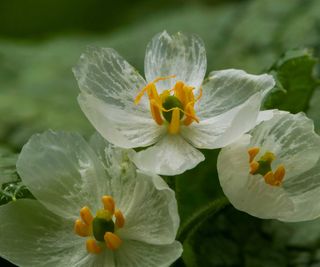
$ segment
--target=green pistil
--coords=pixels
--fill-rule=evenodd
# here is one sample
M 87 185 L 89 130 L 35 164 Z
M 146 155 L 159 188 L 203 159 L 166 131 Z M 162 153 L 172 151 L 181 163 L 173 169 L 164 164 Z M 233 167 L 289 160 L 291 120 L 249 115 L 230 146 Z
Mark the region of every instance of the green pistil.
M 114 232 L 115 225 L 113 221 L 112 220 L 108 220 L 101 218 L 95 217 L 92 224 L 93 234 L 96 240 L 99 241 L 104 241 L 104 236 L 106 232 Z
M 173 96 L 168 96 L 163 103 L 163 108 L 167 110 L 169 110 L 177 107 L 183 110 L 183 106 L 181 102 L 177 97 Z M 165 119 L 170 123 L 172 118 L 172 111 L 167 112 L 163 111 L 162 112 L 162 113 Z M 184 115 L 182 111 L 180 111 L 180 119 L 182 119 L 183 115 Z

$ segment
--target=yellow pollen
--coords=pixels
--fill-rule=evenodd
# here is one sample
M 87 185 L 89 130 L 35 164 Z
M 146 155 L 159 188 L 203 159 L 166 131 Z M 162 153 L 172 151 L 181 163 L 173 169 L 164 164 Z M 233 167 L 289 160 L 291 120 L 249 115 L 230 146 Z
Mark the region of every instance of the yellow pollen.
M 116 234 L 109 232 L 107 232 L 106 234 L 105 232 L 104 239 L 106 243 L 106 246 L 110 249 L 114 251 L 115 250 L 119 248 L 122 242 L 122 241 Z
M 100 246 L 98 244 L 95 239 L 87 239 L 86 243 L 86 247 L 88 252 L 94 254 L 99 254 L 102 250 Z
M 103 196 L 102 198 L 102 202 L 104 206 L 104 209 L 111 213 L 113 216 L 115 209 L 115 203 L 112 197 L 110 196 Z
M 259 153 L 260 149 L 259 147 L 253 147 L 249 149 L 248 148 L 249 159 L 249 163 L 250 163 L 254 160 L 255 156 Z
M 122 213 L 118 208 L 117 210 L 116 210 L 114 215 L 116 219 L 115 223 L 118 228 L 122 228 L 124 225 L 125 221 L 124 217 Z
M 188 127 L 193 121 L 199 123 L 199 119 L 197 118 L 194 106 L 197 101 L 199 101 L 202 96 L 202 89 L 200 86 L 199 95 L 195 98 L 193 91 L 194 87 L 186 85 L 181 81 L 176 82 L 173 88 L 169 88 L 165 90 L 159 95 L 157 91 L 156 84 L 157 82 L 177 77 L 174 75 L 169 76 L 156 78 L 155 80 L 147 84 L 137 95 L 134 100 L 134 102 L 137 106 L 141 100 L 144 94 L 147 93 L 149 99 L 151 116 L 158 125 L 162 125 L 167 119 L 168 123 L 168 132 L 171 134 L 175 134 L 179 133 L 181 123 Z M 166 102 L 167 98 L 175 96 L 177 102 L 182 104 L 170 104 L 174 105 L 168 109 L 164 108 L 163 105 L 170 105 L 169 102 Z M 171 117 L 164 118 L 163 112 L 172 112 Z M 178 105 L 182 105 L 181 107 Z
M 86 243 L 86 247 L 88 252 L 93 254 L 97 254 L 101 252 L 105 247 L 111 250 L 115 250 L 121 245 L 122 241 L 117 234 L 118 229 L 123 228 L 125 224 L 125 219 L 123 213 L 118 209 L 116 209 L 115 200 L 110 196 L 106 195 L 101 198 L 103 206 L 103 209 L 97 210 L 95 218 L 92 214 L 88 207 L 84 206 L 80 211 L 80 218 L 75 221 L 74 226 L 74 232 L 81 237 L 87 237 Z
M 255 160 L 255 158 L 260 151 L 260 147 L 253 147 L 249 149 L 248 148 L 249 160 L 249 164 L 250 168 L 249 173 L 253 175 L 262 175 L 266 184 L 268 184 L 272 186 L 281 186 L 285 175 L 285 168 L 283 164 L 279 165 L 275 171 L 273 173 L 271 165 L 274 160 L 276 158 L 273 152 L 268 151 L 262 156 L 261 156 L 259 160 Z

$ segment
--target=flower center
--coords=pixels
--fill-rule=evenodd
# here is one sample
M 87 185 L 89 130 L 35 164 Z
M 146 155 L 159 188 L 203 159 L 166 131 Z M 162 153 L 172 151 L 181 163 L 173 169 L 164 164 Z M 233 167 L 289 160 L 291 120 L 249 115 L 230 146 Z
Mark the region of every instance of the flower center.
M 122 213 L 119 209 L 115 209 L 115 202 L 111 196 L 103 196 L 102 201 L 104 208 L 97 211 L 96 215 L 94 218 L 90 210 L 87 206 L 83 207 L 80 211 L 80 217 L 82 218 L 75 221 L 74 228 L 76 234 L 82 237 L 89 237 L 86 241 L 86 246 L 89 253 L 97 254 L 101 252 L 104 247 L 114 250 L 118 249 L 122 242 L 122 241 L 116 233 L 116 231 L 124 226 L 125 221 L 124 217 Z
M 193 92 L 194 88 L 185 84 L 181 81 L 177 81 L 173 88 L 165 90 L 160 94 L 158 94 L 156 86 L 157 82 L 169 79 L 176 76 L 170 76 L 166 77 L 160 77 L 156 79 L 152 82 L 146 85 L 138 94 L 134 100 L 135 104 L 138 104 L 145 93 L 147 93 L 149 98 L 151 114 L 154 120 L 158 125 L 162 125 L 165 120 L 168 124 L 168 132 L 171 134 L 175 134 L 179 133 L 181 123 L 186 126 L 190 125 L 194 120 L 199 124 L 199 120 L 196 116 L 194 106 L 197 101 L 201 98 L 202 94 L 202 89 L 200 88 L 199 96 L 195 97 Z
M 281 186 L 283 180 L 285 175 L 285 168 L 283 164 L 279 165 L 273 173 L 271 165 L 275 158 L 276 158 L 274 154 L 274 153 L 268 151 L 256 161 L 255 158 L 261 149 L 258 147 L 253 147 L 249 149 L 248 150 L 249 158 L 250 170 L 250 174 L 255 175 L 262 175 L 266 183 L 272 186 Z

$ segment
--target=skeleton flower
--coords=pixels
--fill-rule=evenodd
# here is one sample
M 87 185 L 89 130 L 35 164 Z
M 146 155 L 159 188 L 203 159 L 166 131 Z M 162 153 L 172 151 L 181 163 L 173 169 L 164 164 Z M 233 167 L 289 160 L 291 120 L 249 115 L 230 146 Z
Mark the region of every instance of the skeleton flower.
M 24 199 L 15 201 L 0 207 L 0 255 L 19 266 L 46 267 L 104 266 L 109 267 L 151 267 L 168 266 L 180 256 L 182 251 L 180 243 L 174 241 L 179 221 L 174 193 L 159 176 L 147 174 L 136 170 L 126 156 L 126 152 L 105 144 L 102 138 L 94 136 L 91 148 L 78 134 L 48 132 L 33 136 L 24 147 L 17 163 L 17 169 L 23 180 L 37 200 Z M 93 150 L 92 147 L 100 149 Z
M 274 85 L 274 81 L 271 75 L 251 75 L 239 70 L 231 69 L 211 72 L 207 80 L 203 82 L 206 70 L 206 57 L 204 45 L 201 39 L 194 35 L 186 35 L 179 33 L 170 36 L 166 31 L 154 36 L 147 47 L 145 59 L 145 74 L 146 80 L 140 76 L 138 72 L 114 50 L 109 48 L 90 48 L 82 55 L 78 64 L 74 70 L 81 91 L 78 100 L 84 113 L 100 134 L 110 142 L 122 148 L 149 147 L 132 155 L 132 159 L 140 169 L 166 175 L 173 175 L 181 173 L 196 166 L 200 162 L 204 160 L 204 156 L 197 148 L 205 148 L 210 149 L 224 147 L 255 126 L 261 103 L 264 96 Z
M 266 219 L 277 219 L 283 221 L 297 221 L 310 220 L 320 216 L 320 138 L 314 131 L 313 122 L 302 113 L 294 115 L 284 112 L 277 112 L 273 118 L 260 124 L 250 132 L 232 144 L 222 149 L 219 155 L 217 168 L 221 185 L 226 195 L 235 207 L 252 215 Z

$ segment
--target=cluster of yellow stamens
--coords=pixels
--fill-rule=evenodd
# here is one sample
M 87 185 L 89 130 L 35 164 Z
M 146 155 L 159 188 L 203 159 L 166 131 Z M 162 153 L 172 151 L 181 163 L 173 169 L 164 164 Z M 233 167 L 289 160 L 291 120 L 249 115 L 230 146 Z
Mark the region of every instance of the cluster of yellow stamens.
M 249 149 L 248 150 L 249 158 L 250 170 L 250 174 L 254 175 L 258 174 L 262 175 L 266 183 L 273 186 L 281 186 L 283 180 L 285 175 L 285 168 L 283 164 L 279 165 L 275 171 L 275 172 L 272 171 L 271 164 L 274 159 L 275 161 L 275 155 L 271 152 L 267 152 L 256 161 L 255 158 L 261 149 L 258 147 L 253 147 Z
M 194 121 L 199 122 L 199 120 L 196 116 L 194 106 L 197 101 L 201 98 L 202 94 L 202 89 L 200 88 L 199 96 L 195 97 L 193 92 L 194 88 L 185 84 L 181 81 L 177 81 L 173 88 L 165 90 L 160 94 L 158 94 L 156 86 L 157 82 L 176 77 L 174 76 L 169 76 L 167 77 L 160 77 L 148 84 L 142 89 L 136 97 L 134 101 L 136 105 L 138 104 L 145 93 L 147 93 L 149 98 L 151 114 L 154 120 L 158 125 L 162 125 L 166 121 L 169 123 L 168 128 L 168 132 L 171 134 L 175 134 L 179 133 L 181 123 L 187 126 L 191 124 Z
M 75 233 L 82 237 L 89 237 L 86 241 L 86 247 L 88 252 L 95 254 L 101 253 L 104 245 L 111 250 L 116 250 L 120 246 L 122 242 L 120 238 L 115 233 L 116 230 L 123 227 L 125 222 L 124 216 L 120 210 L 115 208 L 115 202 L 111 196 L 103 196 L 102 201 L 104 208 L 100 210 L 98 210 L 94 218 L 90 210 L 87 206 L 83 207 L 80 211 L 80 215 L 81 219 L 76 219 L 74 226 Z

